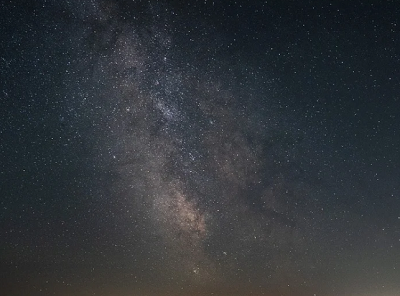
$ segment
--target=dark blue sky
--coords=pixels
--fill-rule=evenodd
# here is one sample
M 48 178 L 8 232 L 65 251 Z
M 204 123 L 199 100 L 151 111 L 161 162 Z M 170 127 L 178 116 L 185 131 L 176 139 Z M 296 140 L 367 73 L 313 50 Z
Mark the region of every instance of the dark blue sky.
M 368 2 L 338 1 L 248 1 L 227 3 L 220 1 L 120 1 L 114 0 L 72 1 L 3 2 L 0 6 L 1 41 L 0 48 L 0 233 L 1 295 L 370 295 L 399 295 L 400 253 L 400 120 L 399 107 L 400 75 L 399 4 L 395 1 Z

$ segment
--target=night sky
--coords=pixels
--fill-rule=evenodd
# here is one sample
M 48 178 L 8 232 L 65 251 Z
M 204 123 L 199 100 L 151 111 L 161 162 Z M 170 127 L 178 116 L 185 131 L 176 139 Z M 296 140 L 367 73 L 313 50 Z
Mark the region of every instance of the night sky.
M 9 1 L 0 3 L 0 295 L 115 296 L 213 295 L 258 296 L 396 296 L 400 295 L 400 1 L 187 1 L 59 0 Z

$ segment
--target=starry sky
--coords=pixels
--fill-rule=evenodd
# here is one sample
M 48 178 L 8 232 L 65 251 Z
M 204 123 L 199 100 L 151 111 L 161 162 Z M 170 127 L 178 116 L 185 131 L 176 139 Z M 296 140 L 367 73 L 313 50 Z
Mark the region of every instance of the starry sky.
M 400 293 L 400 4 L 396 1 L 210 1 L 39 0 L 35 1 L 1 1 L 0 10 L 0 295 L 52 295 L 157 296 L 170 295 L 365 296 L 369 295 L 394 296 Z

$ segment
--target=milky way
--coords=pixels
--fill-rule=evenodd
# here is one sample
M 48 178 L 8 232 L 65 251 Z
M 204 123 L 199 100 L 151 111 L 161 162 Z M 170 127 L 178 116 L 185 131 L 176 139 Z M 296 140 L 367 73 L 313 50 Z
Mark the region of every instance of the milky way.
M 165 5 L 151 6 L 150 19 L 146 27 L 116 19 L 118 8 L 98 6 L 95 2 L 87 7 L 90 14 L 81 15 L 82 21 L 92 24 L 76 35 L 82 45 L 90 47 L 79 55 L 77 63 L 85 73 L 79 83 L 80 93 L 75 99 L 81 110 L 91 116 L 92 126 L 89 130 L 95 141 L 94 165 L 104 166 L 118 176 L 112 186 L 112 198 L 124 204 L 127 212 L 138 211 L 148 219 L 148 226 L 163 239 L 159 242 L 166 251 L 165 265 L 179 275 L 194 281 L 227 280 L 238 272 L 275 272 L 277 267 L 271 261 L 278 259 L 281 266 L 297 264 L 284 254 L 288 252 L 301 252 L 304 245 L 301 227 L 309 227 L 303 207 L 310 208 L 314 206 L 301 204 L 308 182 L 294 158 L 297 136 L 290 128 L 280 135 L 284 124 L 274 112 L 274 101 L 269 102 L 270 110 L 254 110 L 251 97 L 244 98 L 236 94 L 240 87 L 235 86 L 235 74 L 231 73 L 228 62 L 219 61 L 217 72 L 210 77 L 198 63 L 181 65 L 179 55 L 186 54 L 175 47 Z M 246 270 L 249 261 L 253 271 Z M 82 80 L 88 84 L 83 88 Z

